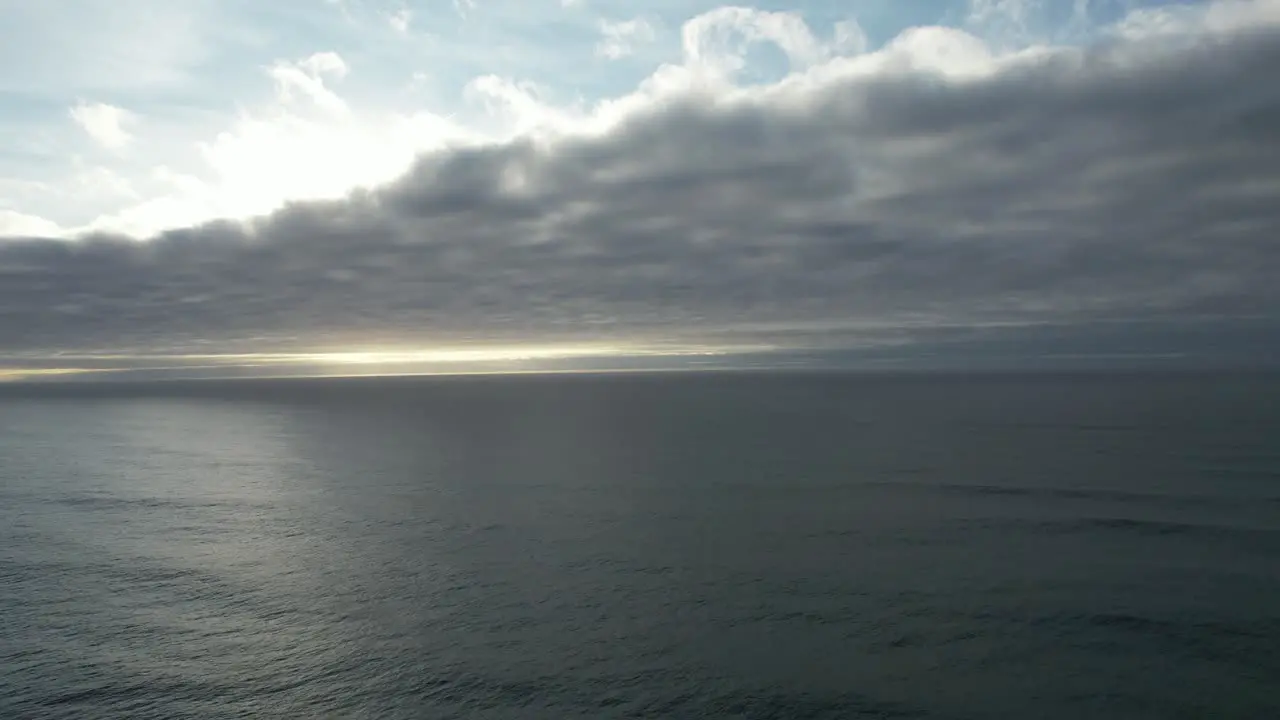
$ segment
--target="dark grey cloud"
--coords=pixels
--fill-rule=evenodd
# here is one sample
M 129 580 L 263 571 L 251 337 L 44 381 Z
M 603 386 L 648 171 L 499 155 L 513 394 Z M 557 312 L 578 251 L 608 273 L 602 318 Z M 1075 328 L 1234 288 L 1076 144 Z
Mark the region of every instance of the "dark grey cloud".
M 0 354 L 99 349 L 157 352 L 210 348 L 262 349 L 353 342 L 563 339 L 587 337 L 719 337 L 793 323 L 982 323 L 996 319 L 1087 324 L 1098 319 L 1275 316 L 1280 305 L 1280 114 L 1280 32 L 1267 29 L 1126 41 L 1025 55 L 990 73 L 961 78 L 904 67 L 893 48 L 860 60 L 840 60 L 774 86 L 720 93 L 698 92 L 656 96 L 607 132 L 524 140 L 426 155 L 396 182 L 334 201 L 296 203 L 253 221 L 212 223 L 142 239 L 102 236 L 66 241 L 14 238 L 0 240 Z

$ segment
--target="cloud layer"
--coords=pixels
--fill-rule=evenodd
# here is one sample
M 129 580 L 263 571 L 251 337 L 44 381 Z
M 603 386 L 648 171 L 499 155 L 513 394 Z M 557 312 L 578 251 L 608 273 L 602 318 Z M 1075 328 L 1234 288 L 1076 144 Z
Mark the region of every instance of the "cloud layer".
M 1280 15 L 1274 2 L 1232 2 L 1157 23 L 1138 16 L 1089 47 L 1039 47 L 997 55 L 971 34 L 938 27 L 913 29 L 872 53 L 853 25 L 830 40 L 816 40 L 795 17 L 749 11 L 704 16 L 685 26 L 685 62 L 663 67 L 631 95 L 588 109 L 551 109 L 515 85 L 490 84 L 490 96 L 532 119 L 523 133 L 499 143 L 462 143 L 421 156 L 406 175 L 387 185 L 335 200 L 297 203 L 250 221 L 220 221 L 143 238 L 97 235 L 72 241 L 15 237 L 0 240 L 0 352 L 15 353 L 97 349 L 145 351 L 496 339 L 693 337 L 726 330 L 766 337 L 772 328 L 818 322 L 840 327 L 990 322 L 1085 322 L 1102 318 L 1274 315 L 1280 304 L 1280 97 Z M 339 114 L 346 107 L 323 81 L 347 72 L 341 57 L 321 54 L 274 70 L 278 83 Z M 781 82 L 753 84 L 740 76 L 748 49 L 763 41 L 783 50 L 793 69 Z

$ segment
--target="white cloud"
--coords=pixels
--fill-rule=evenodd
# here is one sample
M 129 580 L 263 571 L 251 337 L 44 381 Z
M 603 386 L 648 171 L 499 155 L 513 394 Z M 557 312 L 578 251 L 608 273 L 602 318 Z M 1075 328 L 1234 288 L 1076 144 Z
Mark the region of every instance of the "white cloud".
M 298 62 L 298 66 L 317 76 L 324 75 L 332 75 L 341 79 L 347 75 L 349 68 L 341 56 L 333 52 L 318 52 Z
M 334 52 L 320 52 L 296 62 L 279 61 L 268 69 L 268 74 L 275 80 L 280 99 L 289 104 L 299 95 L 308 99 L 318 108 L 335 116 L 346 116 L 350 111 L 343 99 L 326 86 L 325 75 L 340 79 L 348 73 L 347 64 Z
M 139 199 L 139 194 L 127 178 L 110 168 L 101 166 L 79 167 L 73 178 L 73 184 L 78 194 L 87 197 L 111 200 L 124 200 Z
M 836 55 L 865 51 L 866 39 L 859 25 L 851 20 L 837 24 L 832 42 L 825 42 L 815 36 L 801 15 L 793 12 L 771 12 L 739 7 L 723 7 L 702 14 L 685 23 L 681 30 L 684 65 L 691 70 L 704 75 L 731 77 L 744 67 L 747 52 L 752 45 L 764 42 L 773 44 L 785 54 L 793 71 L 802 71 Z
M 1006 24 L 1017 30 L 1026 31 L 1031 14 L 1041 5 L 1041 0 L 970 0 L 968 21 L 972 24 L 979 25 L 994 23 Z
M 650 43 L 656 39 L 656 33 L 652 25 L 641 17 L 623 21 L 615 21 L 601 20 L 599 27 L 602 37 L 596 47 L 595 54 L 610 59 L 619 59 L 632 54 L 638 45 Z
M 412 12 L 407 8 L 401 8 L 388 16 L 388 21 L 393 29 L 398 33 L 403 35 L 409 32 L 412 19 Z
M 293 63 L 279 63 L 269 75 L 285 85 L 276 103 L 258 109 L 244 109 L 229 127 L 197 145 L 201 165 L 183 172 L 161 164 L 152 169 L 148 181 L 162 189 L 145 199 L 94 219 L 86 229 L 148 236 L 165 229 L 227 217 L 241 218 L 271 212 L 294 198 L 339 198 L 354 187 L 369 186 L 392 179 L 410 166 L 416 154 L 453 144 L 477 142 L 477 136 L 446 116 L 426 111 L 402 113 L 358 113 L 348 110 L 345 100 L 323 85 L 323 76 L 342 76 L 347 67 L 337 55 L 323 52 Z M 295 102 L 297 91 L 316 103 L 322 111 Z
M 1068 0 L 969 0 L 964 27 L 982 38 L 994 51 L 1004 52 L 1057 43 L 1085 41 L 1096 27 L 1092 17 L 1095 11 L 1103 12 L 1108 5 L 1114 7 L 1125 0 L 1070 0 L 1070 14 L 1063 14 L 1063 9 L 1068 6 Z
M 96 142 L 104 148 L 117 151 L 127 146 L 134 138 L 126 127 L 136 122 L 136 115 L 122 108 L 104 103 L 90 103 L 80 102 L 69 110 L 69 117 L 73 120 Z
M 1255 26 L 1280 23 L 1280 0 L 1218 0 L 1210 3 L 1138 9 L 1129 14 L 1111 30 L 1114 34 L 1132 40 L 1147 38 L 1181 36 L 1204 33 L 1229 33 Z
M 558 108 L 542 99 L 542 90 L 534 83 L 517 81 L 493 75 L 486 75 L 474 79 L 465 87 L 464 94 L 469 100 L 478 101 L 491 118 L 497 118 L 500 122 L 493 132 L 494 136 L 514 136 L 549 131 L 571 131 L 583 121 L 584 115 L 580 108 Z
M 15 211 L 0 209 L 0 244 L 4 237 L 61 237 L 66 231 L 56 223 L 38 216 L 20 213 Z
M 837 55 L 855 55 L 868 51 L 868 39 L 865 32 L 858 22 L 851 20 L 846 20 L 835 23 L 832 52 Z

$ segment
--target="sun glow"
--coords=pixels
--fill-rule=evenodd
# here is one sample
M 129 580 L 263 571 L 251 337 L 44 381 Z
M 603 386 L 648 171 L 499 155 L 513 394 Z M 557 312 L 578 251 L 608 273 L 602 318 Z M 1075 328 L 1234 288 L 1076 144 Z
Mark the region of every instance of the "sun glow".
M 290 359 L 340 365 L 436 363 L 474 363 L 564 359 L 588 357 L 604 357 L 634 354 L 631 350 L 620 346 L 602 345 L 584 345 L 580 346 L 521 346 L 433 349 L 368 349 L 328 352 L 290 356 Z
M 78 368 L 28 368 L 15 367 L 11 368 L 0 368 L 0 382 L 15 382 L 45 378 L 75 375 L 94 371 L 92 369 Z
M 545 345 L 484 345 L 429 348 L 413 347 L 355 347 L 348 349 L 320 349 L 305 351 L 140 354 L 124 353 L 60 353 L 53 357 L 8 358 L 19 367 L 0 367 L 0 381 L 34 379 L 63 375 L 157 377 L 201 377 L 244 376 L 245 371 L 265 377 L 318 376 L 347 376 L 544 372 L 632 367 L 632 361 L 640 360 L 651 366 L 687 366 L 692 358 L 711 358 L 776 349 L 765 345 L 720 346 L 681 344 L 580 343 Z

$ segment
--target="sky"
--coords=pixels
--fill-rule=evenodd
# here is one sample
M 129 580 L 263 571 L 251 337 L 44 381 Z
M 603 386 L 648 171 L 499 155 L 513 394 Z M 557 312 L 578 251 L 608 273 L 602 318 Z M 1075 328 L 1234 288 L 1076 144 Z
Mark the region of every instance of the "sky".
M 0 0 L 0 378 L 105 369 L 271 366 L 305 362 L 337 367 L 489 362 L 512 368 L 533 359 L 630 355 L 686 358 L 804 348 L 948 352 L 970 340 L 1001 346 L 1009 356 L 1185 357 L 1221 345 L 1265 361 L 1270 346 L 1249 339 L 1280 329 L 1280 82 L 1280 0 L 854 0 L 724 5 L 708 1 L 518 0 L 85 0 L 37 3 Z

